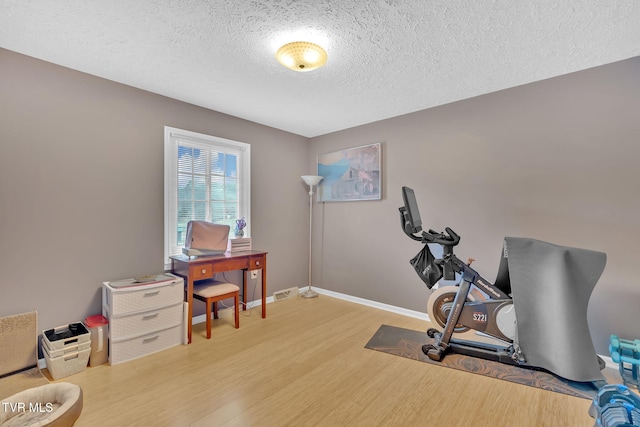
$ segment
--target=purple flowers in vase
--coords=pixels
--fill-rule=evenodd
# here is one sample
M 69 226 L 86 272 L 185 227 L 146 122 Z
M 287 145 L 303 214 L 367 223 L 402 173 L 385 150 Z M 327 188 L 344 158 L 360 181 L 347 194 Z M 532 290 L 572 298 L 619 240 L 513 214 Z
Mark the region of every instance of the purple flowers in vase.
M 236 222 L 235 237 L 240 238 L 244 236 L 244 229 L 246 226 L 246 222 L 244 216 L 240 219 L 236 220 Z

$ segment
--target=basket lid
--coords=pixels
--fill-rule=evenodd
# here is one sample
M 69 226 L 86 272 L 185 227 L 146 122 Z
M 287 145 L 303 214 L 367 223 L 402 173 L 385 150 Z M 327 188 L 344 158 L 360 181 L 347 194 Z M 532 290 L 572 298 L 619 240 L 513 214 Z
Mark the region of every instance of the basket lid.
M 108 320 L 102 315 L 93 315 L 95 316 L 90 316 L 85 319 L 85 323 L 87 327 L 92 328 L 100 326 L 107 325 L 108 324 Z

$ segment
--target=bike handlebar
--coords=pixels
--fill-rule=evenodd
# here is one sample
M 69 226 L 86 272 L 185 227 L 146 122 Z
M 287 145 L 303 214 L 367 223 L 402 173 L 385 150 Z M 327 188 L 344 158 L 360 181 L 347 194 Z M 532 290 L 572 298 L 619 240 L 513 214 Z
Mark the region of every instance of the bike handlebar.
M 449 227 L 445 227 L 445 232 L 438 232 L 431 229 L 428 231 L 422 231 L 422 235 L 418 235 L 414 233 L 408 221 L 408 215 L 405 207 L 399 207 L 401 226 L 406 235 L 415 240 L 424 243 L 434 243 L 449 247 L 456 246 L 460 240 L 460 236 Z
M 456 233 L 450 228 L 446 226 L 445 232 L 439 233 L 431 229 L 428 232 L 423 230 L 422 235 L 423 241 L 426 241 L 428 243 L 433 243 L 440 244 L 444 246 L 454 246 L 458 244 L 460 240 L 460 236 Z

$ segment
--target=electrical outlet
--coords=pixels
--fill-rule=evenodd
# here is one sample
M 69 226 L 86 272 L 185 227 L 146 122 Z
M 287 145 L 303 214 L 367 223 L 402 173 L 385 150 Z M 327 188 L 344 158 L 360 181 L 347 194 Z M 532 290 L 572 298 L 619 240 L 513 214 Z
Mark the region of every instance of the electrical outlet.
M 258 275 L 258 271 L 256 270 L 251 270 L 251 279 L 256 279 Z

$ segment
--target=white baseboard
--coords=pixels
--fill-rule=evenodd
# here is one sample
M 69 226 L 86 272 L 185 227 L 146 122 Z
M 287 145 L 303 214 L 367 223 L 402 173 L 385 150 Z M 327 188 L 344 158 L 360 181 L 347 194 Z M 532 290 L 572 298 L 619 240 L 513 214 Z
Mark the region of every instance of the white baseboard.
M 615 370 L 618 371 L 620 367 L 619 364 L 615 363 L 609 356 L 599 355 L 599 357 L 603 359 L 605 362 L 607 367 Z
M 312 287 L 317 293 L 327 295 L 336 298 L 379 309 L 395 313 L 422 320 L 428 321 L 430 320 L 428 314 L 391 305 L 348 295 L 337 292 L 315 287 Z

